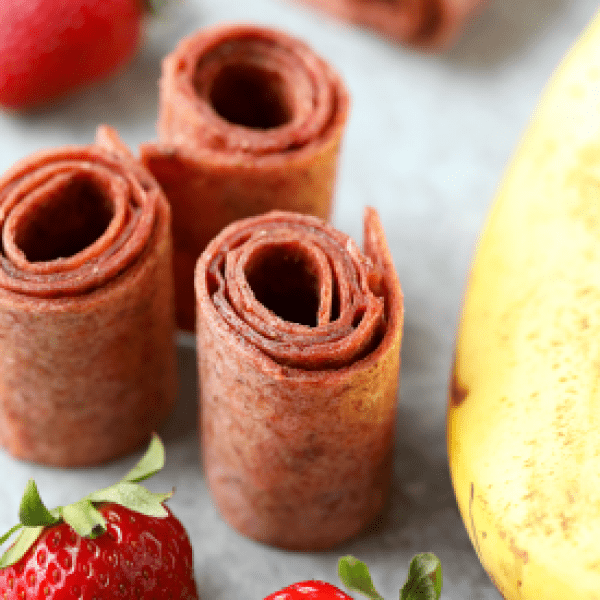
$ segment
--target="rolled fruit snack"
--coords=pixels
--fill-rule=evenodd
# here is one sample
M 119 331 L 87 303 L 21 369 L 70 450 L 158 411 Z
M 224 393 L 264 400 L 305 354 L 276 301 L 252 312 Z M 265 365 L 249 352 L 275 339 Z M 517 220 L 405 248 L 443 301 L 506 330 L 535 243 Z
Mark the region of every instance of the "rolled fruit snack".
M 120 141 L 115 131 L 103 125 L 97 131 L 95 143 L 88 146 L 70 146 L 39 152 L 15 164 L 0 180 L 0 444 L 17 458 L 64 467 L 100 463 L 129 451 L 141 444 L 169 413 L 177 393 L 175 333 L 169 205 L 155 180 Z
M 279 31 L 253 25 L 219 25 L 201 31 L 183 40 L 163 61 L 158 122 L 159 143 L 146 143 L 140 147 L 141 158 L 164 189 L 173 211 L 174 261 L 177 319 L 180 329 L 194 330 L 195 308 L 193 276 L 196 261 L 208 242 L 227 224 L 244 217 L 279 209 L 311 214 L 327 220 L 331 214 L 338 157 L 349 108 L 349 94 L 338 74 L 303 42 Z
M 303 0 L 303 2 L 329 13 L 343 21 L 362 26 L 396 43 L 425 50 L 440 51 L 450 48 L 459 38 L 469 21 L 487 5 L 487 0 Z
M 367 209 L 364 222 L 364 254 L 353 240 L 316 217 L 281 211 L 241 220 L 225 228 L 204 250 L 195 273 L 198 318 L 197 337 L 199 364 L 201 454 L 207 483 L 223 519 L 243 534 L 261 542 L 293 550 L 319 550 L 331 547 L 358 533 L 380 513 L 388 495 L 391 475 L 403 320 L 403 296 L 378 215 L 374 209 Z

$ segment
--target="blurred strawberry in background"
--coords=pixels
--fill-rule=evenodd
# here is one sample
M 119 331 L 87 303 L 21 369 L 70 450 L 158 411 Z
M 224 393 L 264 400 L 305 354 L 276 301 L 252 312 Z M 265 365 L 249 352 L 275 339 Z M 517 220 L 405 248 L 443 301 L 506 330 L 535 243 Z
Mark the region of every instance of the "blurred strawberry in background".
M 0 5 L 0 106 L 13 109 L 25 109 L 49 103 L 115 72 L 132 58 L 139 46 L 146 7 L 142 0 L 1 0 Z

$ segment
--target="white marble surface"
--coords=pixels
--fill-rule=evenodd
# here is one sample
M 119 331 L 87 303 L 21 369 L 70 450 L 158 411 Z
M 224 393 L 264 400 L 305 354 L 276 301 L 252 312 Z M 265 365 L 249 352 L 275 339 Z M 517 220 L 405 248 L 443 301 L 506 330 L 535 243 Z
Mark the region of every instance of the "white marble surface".
M 395 599 L 413 553 L 433 550 L 441 559 L 445 574 L 443 600 L 499 600 L 500 596 L 480 566 L 458 515 L 448 474 L 445 441 L 446 392 L 461 298 L 476 240 L 504 168 L 551 72 L 598 7 L 596 0 L 497 0 L 474 22 L 460 44 L 446 56 L 425 55 L 394 46 L 358 29 L 350 28 L 286 0 L 170 0 L 159 19 L 150 24 L 143 49 L 124 73 L 51 109 L 28 116 L 0 114 L 0 172 L 33 150 L 71 143 L 89 143 L 99 122 L 114 125 L 132 148 L 153 137 L 160 61 L 182 35 L 220 21 L 248 21 L 280 27 L 308 42 L 341 71 L 352 93 L 353 105 L 341 159 L 334 224 L 360 241 L 363 206 L 374 205 L 383 217 L 405 294 L 406 312 L 397 450 L 392 503 L 378 526 L 332 552 L 303 554 L 283 552 L 243 539 L 220 520 L 208 496 L 197 456 L 195 355 L 187 337 L 180 346 L 181 392 L 179 408 L 161 431 L 167 447 L 167 468 L 150 483 L 153 490 L 178 488 L 170 504 L 190 532 L 195 551 L 195 568 L 202 600 L 256 600 L 294 581 L 315 577 L 337 583 L 336 558 L 349 552 L 370 564 L 375 583 L 386 599 Z M 0 530 L 6 530 L 16 520 L 19 498 L 27 480 L 34 476 L 47 505 L 65 504 L 120 477 L 134 461 L 133 456 L 97 469 L 59 470 L 21 463 L 0 452 Z

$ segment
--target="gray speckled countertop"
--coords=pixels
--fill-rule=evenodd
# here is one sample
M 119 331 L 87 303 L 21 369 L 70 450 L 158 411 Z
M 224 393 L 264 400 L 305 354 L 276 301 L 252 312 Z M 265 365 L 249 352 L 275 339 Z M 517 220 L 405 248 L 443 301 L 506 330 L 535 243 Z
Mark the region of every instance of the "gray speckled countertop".
M 155 138 L 154 128 L 160 60 L 182 36 L 219 21 L 245 21 L 277 26 L 303 39 L 341 71 L 352 94 L 352 111 L 344 142 L 338 181 L 334 225 L 360 241 L 363 206 L 374 205 L 382 216 L 405 295 L 406 319 L 402 355 L 402 380 L 392 504 L 379 522 L 363 535 L 329 553 L 287 553 L 243 539 L 220 520 L 210 500 L 199 464 L 196 425 L 196 371 L 193 338 L 181 336 L 179 350 L 181 390 L 179 407 L 160 432 L 167 447 L 167 467 L 149 485 L 155 490 L 178 488 L 170 505 L 188 529 L 194 546 L 197 581 L 203 600 L 256 600 L 294 581 L 316 577 L 337 583 L 336 566 L 338 556 L 350 553 L 369 563 L 378 590 L 388 599 L 395 599 L 413 553 L 432 550 L 441 558 L 445 574 L 443 600 L 500 600 L 499 595 L 480 566 L 457 511 L 447 468 L 445 437 L 446 391 L 462 294 L 477 237 L 503 171 L 549 75 L 598 7 L 596 0 L 490 0 L 489 9 L 474 22 L 458 46 L 446 55 L 425 55 L 394 46 L 366 32 L 342 25 L 288 0 L 170 0 L 160 18 L 151 23 L 144 46 L 131 66 L 117 77 L 54 108 L 30 116 L 0 115 L 0 172 L 34 150 L 71 143 L 89 143 L 99 122 L 116 126 L 125 142 L 135 150 L 140 142 Z M 33 476 L 48 506 L 68 503 L 121 477 L 136 459 L 132 456 L 96 469 L 57 470 L 19 462 L 0 452 L 0 531 L 14 523 L 25 482 Z

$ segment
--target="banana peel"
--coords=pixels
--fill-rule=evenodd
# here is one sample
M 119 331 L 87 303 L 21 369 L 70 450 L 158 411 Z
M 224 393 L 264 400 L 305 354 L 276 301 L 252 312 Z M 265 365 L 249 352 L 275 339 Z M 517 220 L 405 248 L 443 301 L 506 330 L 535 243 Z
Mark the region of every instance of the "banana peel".
M 554 73 L 506 172 L 477 245 L 459 322 L 447 418 L 447 445 L 450 470 L 457 502 L 469 536 L 485 570 L 506 600 L 600 600 L 600 13 L 597 14 Z

